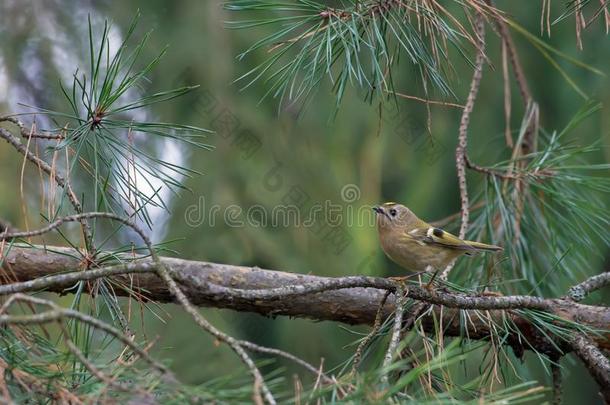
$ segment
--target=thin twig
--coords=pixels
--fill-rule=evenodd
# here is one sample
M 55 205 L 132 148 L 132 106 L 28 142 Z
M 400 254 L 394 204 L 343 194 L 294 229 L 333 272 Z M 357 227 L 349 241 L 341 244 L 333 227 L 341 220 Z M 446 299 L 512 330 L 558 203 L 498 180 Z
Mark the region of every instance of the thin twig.
M 437 105 L 456 108 L 460 109 L 464 109 L 464 105 L 449 102 L 433 100 L 427 99 L 398 92 L 388 92 L 402 98 L 418 101 L 422 102 L 426 104 Z
M 479 89 L 485 60 L 485 36 L 484 17 L 480 13 L 476 15 L 475 27 L 478 44 L 474 71 L 467 100 L 461 117 L 459 129 L 458 144 L 456 151 L 456 165 L 460 192 L 461 208 L 461 224 L 459 234 L 459 238 L 464 238 L 468 227 L 469 219 L 469 201 L 466 180 L 466 164 L 467 142 L 467 134 L 470 118 Z M 440 275 L 442 279 L 447 279 L 450 271 L 453 266 L 449 265 Z
M 382 371 L 383 373 L 381 379 L 384 386 L 389 386 L 389 368 L 397 350 L 400 339 L 402 327 L 402 320 L 404 312 L 404 305 L 406 296 L 401 286 L 398 284 L 395 291 L 396 301 L 396 306 L 394 322 L 390 343 L 386 352 L 382 366 Z
M 563 382 L 561 366 L 559 364 L 559 358 L 555 362 L 551 363 L 552 379 L 553 388 L 553 392 L 552 405 L 561 405 L 562 401 L 562 394 Z
M 471 160 L 467 154 L 465 158 L 467 168 L 491 176 L 506 180 L 526 180 L 537 181 L 557 175 L 553 170 L 536 168 L 532 171 L 523 171 L 515 172 L 513 168 L 505 171 L 481 166 L 471 161 Z
M 606 286 L 610 285 L 610 271 L 608 271 L 591 277 L 583 282 L 576 285 L 570 288 L 568 294 L 568 298 L 576 302 L 582 301 L 586 296 L 592 292 L 602 288 Z
M 104 267 L 74 272 L 52 275 L 22 282 L 0 285 L 0 296 L 19 292 L 36 291 L 40 291 L 52 286 L 67 286 L 79 281 L 89 281 L 123 274 L 140 273 L 154 273 L 156 264 L 152 262 L 139 261 L 128 263 L 120 264 Z M 0 241 L 4 238 L 0 235 Z M 11 237 L 8 233 L 6 237 Z
M 234 299 L 239 299 L 251 301 L 271 301 L 280 300 L 307 294 L 311 294 L 340 289 L 360 287 L 369 287 L 396 292 L 399 284 L 387 279 L 362 276 L 349 276 L 351 277 L 331 278 L 306 284 L 288 285 L 276 288 L 251 290 L 233 288 L 210 283 L 205 283 L 207 288 L 217 299 L 228 296 Z M 555 304 L 557 300 L 541 298 L 536 296 L 519 295 L 507 296 L 479 296 L 438 290 L 432 291 L 424 287 L 416 286 L 410 286 L 405 294 L 409 298 L 434 304 L 443 305 L 450 308 L 487 310 L 536 309 L 548 312 Z
M 573 349 L 586 367 L 599 386 L 601 395 L 606 403 L 610 403 L 610 361 L 589 338 L 582 334 L 577 334 L 570 343 Z
M 369 287 L 394 292 L 396 289 L 396 283 L 389 279 L 365 276 L 349 276 L 338 278 L 331 278 L 310 282 L 306 284 L 295 284 L 266 289 L 241 289 L 233 288 L 211 283 L 206 283 L 205 287 L 213 294 L 218 297 L 225 295 L 246 300 L 261 300 L 270 301 L 279 300 L 287 298 L 333 290 L 362 287 L 363 288 Z
M 410 331 L 415 324 L 418 318 L 428 310 L 431 306 L 425 302 L 418 302 L 411 308 L 411 312 L 408 318 L 405 319 L 403 323 L 403 335 Z M 404 339 L 404 336 L 400 337 Z
M 508 62 L 508 58 L 507 43 L 503 39 L 501 48 L 502 52 L 502 68 L 504 87 L 504 108 L 505 130 L 505 141 L 507 146 L 511 149 L 515 146 L 512 138 L 511 125 L 512 97 L 509 73 Z
M 6 234 L 0 234 L 0 238 L 27 238 L 35 236 L 41 236 L 58 228 L 67 222 L 79 222 L 84 219 L 99 218 L 106 218 L 116 220 L 128 226 L 133 223 L 132 222 L 114 214 L 103 212 L 91 212 L 87 213 L 82 213 L 61 217 L 50 223 L 46 226 L 35 230 L 29 231 L 14 232 Z
M 319 378 L 322 379 L 325 384 L 335 384 L 335 380 L 329 377 L 319 368 L 315 367 L 309 363 L 290 353 L 283 351 L 279 349 L 262 346 L 253 343 L 245 340 L 239 340 L 238 344 L 248 350 L 260 353 L 270 354 L 285 358 L 301 366 L 311 372 Z
M 466 167 L 472 170 L 480 172 L 485 174 L 503 179 L 517 180 L 523 177 L 522 175 L 516 174 L 512 172 L 504 172 L 486 167 L 481 166 L 471 161 L 467 154 L 465 158 Z
M 243 363 L 247 366 L 254 378 L 254 384 L 255 392 L 258 387 L 262 391 L 266 401 L 270 404 L 275 405 L 276 401 L 265 383 L 260 371 L 251 358 L 240 344 L 238 340 L 220 331 L 205 319 L 190 302 L 186 296 L 171 276 L 162 262 L 158 259 L 157 264 L 157 269 L 158 273 L 165 282 L 177 300 L 184 308 L 186 312 L 190 314 L 198 325 L 211 334 L 220 341 L 225 343 L 239 356 Z
M 378 307 L 373 326 L 371 330 L 364 339 L 360 342 L 354 355 L 351 373 L 353 376 L 356 373 L 361 361 L 363 352 L 366 347 L 375 336 L 378 332 L 381 326 L 382 316 L 384 307 L 391 292 L 388 290 L 384 294 L 380 303 Z
M 65 136 L 62 135 L 52 134 L 51 133 L 47 134 L 38 133 L 33 131 L 27 130 L 22 122 L 14 116 L 0 116 L 0 122 L 10 122 L 18 126 L 20 131 L 20 135 L 24 138 L 34 138 L 50 140 L 58 140 L 65 139 Z
M 19 128 L 20 134 L 23 138 L 29 139 L 34 138 L 49 140 L 61 140 L 66 138 L 63 135 L 51 134 L 45 134 L 34 132 L 32 127 L 32 130 L 27 130 L 22 122 L 14 116 L 0 116 L 0 122 L 11 122 Z

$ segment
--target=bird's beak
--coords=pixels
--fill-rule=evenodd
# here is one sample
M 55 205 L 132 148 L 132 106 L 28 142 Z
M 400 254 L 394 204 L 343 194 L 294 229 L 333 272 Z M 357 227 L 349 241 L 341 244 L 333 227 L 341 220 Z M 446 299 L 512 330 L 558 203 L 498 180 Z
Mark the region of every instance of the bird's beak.
M 378 214 L 379 214 L 383 215 L 389 218 L 387 214 L 384 210 L 384 209 L 378 206 L 374 206 L 372 209 Z

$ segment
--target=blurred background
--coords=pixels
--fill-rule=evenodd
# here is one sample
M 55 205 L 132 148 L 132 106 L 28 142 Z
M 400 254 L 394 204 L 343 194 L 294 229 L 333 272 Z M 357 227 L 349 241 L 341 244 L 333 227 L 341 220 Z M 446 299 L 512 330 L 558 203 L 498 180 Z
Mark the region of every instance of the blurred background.
M 321 219 L 311 227 L 295 225 L 275 226 L 246 218 L 247 210 L 258 206 L 269 210 L 281 204 L 300 204 L 304 209 L 327 202 L 355 210 L 389 200 L 402 202 L 427 221 L 439 220 L 460 211 L 454 159 L 460 109 L 439 105 L 431 105 L 431 134 L 427 130 L 427 108 L 420 102 L 400 99 L 398 105 L 366 103 L 359 89 L 349 89 L 337 114 L 330 85 L 325 81 L 302 113 L 299 106 L 280 106 L 274 98 L 261 99 L 267 90 L 262 80 L 242 92 L 234 80 L 261 62 L 267 56 L 263 50 L 238 61 L 235 57 L 270 29 L 226 30 L 225 22 L 234 18 L 216 1 L 45 1 L 0 1 L 0 6 L 0 114 L 32 111 L 18 103 L 42 107 L 67 108 L 59 96 L 59 81 L 70 82 L 76 68 L 87 69 L 87 14 L 99 30 L 105 19 L 113 21 L 113 34 L 120 40 L 138 8 L 142 15 L 136 35 L 154 30 L 143 52 L 142 62 L 152 59 L 168 44 L 167 54 L 149 77 L 149 92 L 187 85 L 200 84 L 199 90 L 146 112 L 156 120 L 199 126 L 217 131 L 206 140 L 215 148 L 211 151 L 190 149 L 182 145 L 159 145 L 173 161 L 203 173 L 183 180 L 190 191 L 167 195 L 169 212 L 154 211 L 154 241 L 168 241 L 177 256 L 187 259 L 226 263 L 329 276 L 361 274 L 383 276 L 400 274 L 397 267 L 385 259 L 379 248 L 375 229 L 368 220 L 348 226 L 331 227 Z M 213 309 L 202 310 L 217 326 L 236 337 L 287 350 L 316 364 L 323 358 L 327 369 L 339 364 L 354 352 L 350 345 L 366 328 L 288 318 L 268 319 L 260 316 Z M 143 314 L 142 331 L 151 339 L 159 337 L 154 349 L 160 357 L 171 359 L 171 368 L 186 382 L 198 384 L 217 376 L 219 367 L 236 370 L 241 366 L 235 355 L 200 331 L 183 312 L 170 305 Z M 488 30 L 490 66 L 486 66 L 479 98 L 472 115 L 469 136 L 469 152 L 474 161 L 487 166 L 504 156 L 504 97 L 499 38 Z M 541 123 L 547 130 L 562 129 L 585 101 L 526 39 L 513 33 L 534 98 L 539 102 Z M 572 18 L 554 26 L 548 43 L 564 53 L 608 73 L 610 50 L 601 19 L 582 33 L 584 49 L 578 51 Z M 24 227 L 23 205 L 17 193 L 23 160 L 3 142 L 0 146 L 0 215 L 18 227 Z M 588 96 L 607 105 L 610 101 L 609 79 L 560 60 L 560 65 Z M 571 141 L 582 145 L 598 141 L 607 146 L 610 140 L 610 116 L 606 107 L 570 133 Z M 568 368 L 566 404 L 596 399 L 594 384 L 575 361 Z M 535 35 L 540 33 L 540 2 L 523 2 L 513 7 L 500 0 L 498 6 L 512 11 L 514 19 Z M 446 100 L 463 104 L 473 68 L 463 59 L 456 58 L 451 83 L 459 100 Z M 24 185 L 30 227 L 39 222 L 39 183 L 27 180 L 28 168 Z M 395 86 L 404 93 L 425 98 L 418 76 L 406 65 Z M 209 215 L 235 205 L 242 207 L 241 226 L 229 226 L 219 213 L 211 223 Z M 597 255 L 591 255 L 589 274 L 601 272 L 609 246 L 599 245 Z M 529 377 L 549 382 L 538 361 L 525 355 Z M 513 128 L 519 128 L 522 110 L 517 88 L 513 88 Z M 610 162 L 610 150 L 606 147 L 590 158 L 596 163 Z M 469 185 L 473 195 L 482 182 L 481 174 L 469 173 Z M 565 4 L 553 1 L 552 15 L 560 15 Z M 290 373 L 298 371 L 290 364 L 280 363 Z M 446 227 L 454 232 L 459 223 L 455 221 Z M 431 93 L 428 97 L 440 100 L 440 94 Z

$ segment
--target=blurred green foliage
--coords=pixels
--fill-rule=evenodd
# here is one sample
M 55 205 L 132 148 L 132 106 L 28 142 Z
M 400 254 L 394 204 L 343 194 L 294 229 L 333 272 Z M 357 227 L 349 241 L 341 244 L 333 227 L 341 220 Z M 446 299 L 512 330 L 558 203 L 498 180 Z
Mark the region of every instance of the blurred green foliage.
M 207 216 L 189 219 L 189 213 L 209 213 L 214 205 L 222 211 L 235 203 L 245 210 L 258 205 L 270 209 L 298 195 L 306 206 L 329 201 L 348 209 L 389 200 L 404 202 L 421 217 L 431 221 L 456 213 L 460 206 L 454 159 L 460 109 L 431 105 L 431 133 L 427 132 L 428 113 L 425 105 L 416 101 L 399 99 L 398 107 L 365 102 L 358 90 L 348 89 L 336 117 L 330 84 L 324 81 L 302 114 L 298 105 L 280 107 L 274 98 L 259 102 L 267 89 L 261 81 L 242 92 L 231 82 L 267 57 L 263 49 L 238 62 L 235 57 L 270 28 L 262 27 L 252 31 L 228 31 L 223 22 L 234 18 L 217 1 L 158 1 L 102 2 L 93 6 L 74 1 L 60 0 L 41 4 L 31 1 L 0 4 L 0 90 L 0 113 L 26 111 L 18 102 L 60 109 L 58 78 L 69 78 L 79 61 L 68 58 L 75 55 L 86 61 L 86 15 L 90 12 L 98 23 L 109 17 L 118 32 L 125 32 L 137 8 L 143 14 L 138 30 L 155 29 L 142 53 L 151 60 L 168 44 L 166 57 L 149 77 L 152 90 L 200 84 L 200 90 L 150 111 L 159 121 L 197 125 L 218 132 L 207 140 L 216 148 L 212 151 L 180 148 L 187 167 L 205 174 L 187 179 L 185 184 L 191 191 L 172 198 L 168 223 L 160 222 L 160 233 L 181 258 L 228 263 L 331 276 L 358 274 L 384 276 L 401 274 L 399 269 L 382 256 L 373 226 L 342 226 L 339 234 L 328 235 L 329 230 L 299 226 L 228 226 L 219 215 L 212 225 Z M 254 315 L 203 308 L 203 312 L 221 329 L 238 337 L 290 351 L 316 364 L 323 357 L 327 368 L 335 367 L 352 354 L 355 334 L 367 329 L 288 318 L 268 319 Z M 148 312 L 143 315 L 141 330 L 150 338 L 161 336 L 154 349 L 164 357 L 173 359 L 172 367 L 185 382 L 202 383 L 224 370 L 240 367 L 239 360 L 225 347 L 217 345 L 193 325 L 189 317 L 172 306 L 157 310 L 162 320 Z M 504 156 L 504 96 L 499 38 L 488 32 L 490 66 L 486 66 L 469 133 L 469 155 L 477 162 L 487 166 Z M 562 129 L 585 101 L 523 36 L 513 34 L 535 99 L 540 103 L 541 124 L 548 129 Z M 543 39 L 562 52 L 608 73 L 610 54 L 601 19 L 583 32 L 584 51 L 577 50 L 573 24 L 568 20 L 554 26 L 551 37 Z M 0 143 L 0 215 L 19 227 L 25 225 L 18 194 L 21 157 Z M 596 163 L 610 161 L 610 115 L 605 107 L 567 136 L 581 146 L 600 140 L 604 147 L 590 159 Z M 589 97 L 610 104 L 610 80 L 561 60 L 560 64 Z M 576 365 L 569 367 L 565 404 L 594 401 L 594 385 Z M 499 1 L 497 6 L 509 8 L 515 20 L 532 33 L 540 33 L 540 5 Z M 462 101 L 469 86 L 471 67 L 464 59 L 457 59 L 450 85 Z M 398 91 L 416 96 L 440 99 L 442 95 L 432 92 L 425 97 L 421 84 L 408 75 L 394 77 Z M 599 244 L 596 255 L 591 255 L 589 274 L 600 272 L 610 254 L 607 246 Z M 512 129 L 518 129 L 523 111 L 516 87 L 512 85 Z M 531 378 L 549 381 L 536 359 L 525 355 Z M 472 196 L 483 188 L 483 175 L 469 172 L 468 179 Z M 27 201 L 30 225 L 38 222 L 38 200 Z M 26 180 L 36 175 L 35 169 L 27 168 L 25 189 L 36 193 L 38 183 Z M 346 201 L 341 191 L 348 185 L 357 185 L 357 198 Z M 561 14 L 563 3 L 553 2 L 553 16 Z M 296 371 L 291 364 L 279 362 L 291 371 Z M 28 99 L 13 99 L 26 94 Z M 455 230 L 456 222 L 447 227 Z

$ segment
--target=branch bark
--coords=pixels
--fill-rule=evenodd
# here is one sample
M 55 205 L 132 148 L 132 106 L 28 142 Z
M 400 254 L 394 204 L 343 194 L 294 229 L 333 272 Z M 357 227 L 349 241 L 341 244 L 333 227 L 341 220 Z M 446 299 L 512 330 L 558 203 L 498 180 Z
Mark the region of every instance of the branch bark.
M 192 261 L 167 257 L 161 259 L 186 296 L 194 305 L 257 313 L 267 316 L 280 315 L 341 322 L 351 324 L 373 324 L 380 303 L 393 284 L 387 280 L 363 277 L 330 278 L 214 263 Z M 440 291 L 432 293 L 423 288 L 411 287 L 407 293 L 410 298 L 435 304 L 435 317 L 442 316 L 446 336 L 461 336 L 466 328 L 469 338 L 486 339 L 492 334 L 484 317 L 472 315 L 466 323 L 458 308 L 479 308 L 489 312 L 491 317 L 500 321 L 503 316 L 510 316 L 527 339 L 526 343 L 516 335 L 508 337 L 507 341 L 519 355 L 524 349 L 533 348 L 544 353 L 557 355 L 555 346 L 528 321 L 510 308 L 527 308 L 547 311 L 566 319 L 594 329 L 605 331 L 610 330 L 610 308 L 580 304 L 567 298 L 547 299 L 525 296 L 503 297 L 476 297 Z M 5 250 L 0 273 L 4 285 L 0 287 L 0 295 L 43 288 L 64 295 L 75 282 L 75 273 L 61 274 L 81 269 L 79 252 L 69 248 L 51 247 L 44 249 L 13 246 Z M 143 259 L 124 265 L 114 266 L 112 278 L 117 284 L 115 291 L 120 295 L 129 295 L 130 288 L 157 302 L 176 302 L 163 279 L 158 278 L 151 260 Z M 610 348 L 610 333 L 602 333 L 590 337 L 601 349 Z M 395 310 L 395 296 L 390 294 L 381 313 L 385 319 Z M 268 289 L 282 289 L 288 286 L 300 286 L 288 288 L 283 297 L 274 297 Z M 434 328 L 432 317 L 424 318 L 424 327 Z M 104 275 L 104 271 L 90 270 L 85 274 L 93 274 L 98 279 Z M 14 282 L 30 282 L 23 288 L 16 291 Z M 49 276 L 56 278 L 52 284 L 42 282 Z M 570 351 L 569 345 L 564 345 L 561 350 Z
M 610 404 L 610 360 L 604 355 L 590 338 L 580 334 L 572 340 L 571 344 L 577 356 L 581 359 L 583 363 L 600 387 L 600 393 L 606 404 Z

